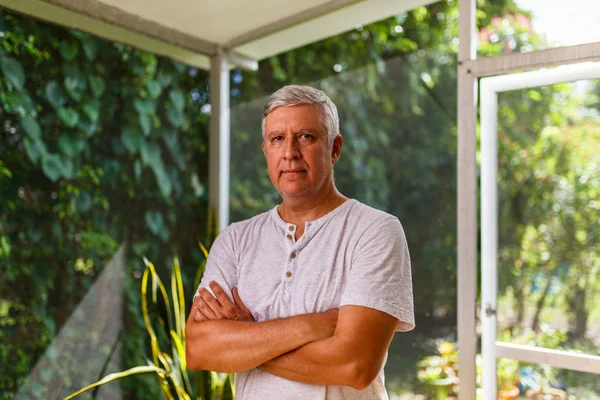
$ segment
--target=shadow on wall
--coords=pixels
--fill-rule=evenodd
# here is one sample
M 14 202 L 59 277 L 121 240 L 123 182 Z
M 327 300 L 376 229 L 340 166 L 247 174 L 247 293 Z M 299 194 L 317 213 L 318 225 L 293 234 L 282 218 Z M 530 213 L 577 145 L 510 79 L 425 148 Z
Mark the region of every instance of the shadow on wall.
M 118 371 L 121 363 L 121 351 L 120 338 L 123 322 L 121 316 L 124 298 L 123 286 L 125 254 L 125 246 L 122 245 L 110 261 L 41 358 L 15 396 L 15 400 L 37 398 L 52 399 L 62 399 L 78 389 L 109 373 Z M 122 397 L 119 383 L 112 383 L 98 388 L 95 399 L 118 399 Z

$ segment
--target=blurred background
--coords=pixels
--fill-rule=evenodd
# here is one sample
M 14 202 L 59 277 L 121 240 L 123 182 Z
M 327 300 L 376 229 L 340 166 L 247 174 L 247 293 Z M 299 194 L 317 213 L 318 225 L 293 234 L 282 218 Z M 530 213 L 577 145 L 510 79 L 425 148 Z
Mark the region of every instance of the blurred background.
M 144 256 L 152 262 L 170 294 L 175 255 L 181 266 L 181 284 L 188 309 L 205 257 L 198 243 L 209 246 L 216 230 L 208 208 L 208 125 L 210 113 L 208 72 L 124 45 L 40 21 L 0 8 L 0 387 L 0 399 L 61 398 L 113 372 L 147 364 L 153 353 L 142 311 Z M 343 194 L 398 216 L 405 229 L 412 259 L 417 327 L 413 332 L 395 335 L 386 366 L 386 383 L 391 399 L 445 399 L 457 394 L 456 299 L 456 184 L 458 11 L 456 1 L 446 0 L 423 7 L 261 61 L 257 72 L 234 68 L 231 73 L 231 164 L 230 221 L 246 219 L 275 206 L 281 199 L 270 183 L 260 147 L 262 109 L 270 93 L 287 84 L 308 84 L 326 91 L 338 107 L 344 148 L 335 172 L 336 184 Z M 504 341 L 599 354 L 600 344 L 600 80 L 585 81 L 500 93 L 498 121 L 499 225 L 499 335 Z M 600 40 L 599 31 L 580 28 L 598 21 L 600 8 L 594 1 L 556 2 L 498 0 L 477 2 L 478 55 L 484 57 Z M 550 386 L 571 399 L 600 399 L 600 382 L 595 375 L 498 360 L 499 388 L 508 390 L 516 385 L 523 392 Z M 86 393 L 83 398 L 161 399 L 161 384 L 153 373 L 128 377 Z M 219 398 L 227 376 L 188 374 L 196 398 Z M 165 306 L 147 311 L 153 320 L 169 320 Z

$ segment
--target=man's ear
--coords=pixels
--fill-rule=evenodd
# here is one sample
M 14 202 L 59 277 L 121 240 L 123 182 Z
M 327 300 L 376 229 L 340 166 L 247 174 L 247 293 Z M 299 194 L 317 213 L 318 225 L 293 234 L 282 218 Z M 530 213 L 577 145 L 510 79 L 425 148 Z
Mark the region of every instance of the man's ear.
M 332 146 L 331 151 L 332 164 L 335 164 L 339 158 L 341 154 L 343 143 L 343 138 L 342 136 L 338 134 L 335 138 Z
M 264 140 L 261 146 L 264 156 L 266 157 L 266 153 Z

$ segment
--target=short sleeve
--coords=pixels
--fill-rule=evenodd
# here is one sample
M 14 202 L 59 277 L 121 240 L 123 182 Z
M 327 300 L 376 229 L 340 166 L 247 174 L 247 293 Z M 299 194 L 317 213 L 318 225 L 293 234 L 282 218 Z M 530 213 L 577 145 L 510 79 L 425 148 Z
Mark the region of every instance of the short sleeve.
M 387 313 L 399 319 L 396 331 L 409 331 L 415 328 L 413 299 L 412 276 L 409 252 L 403 228 L 397 218 L 391 216 L 372 225 L 359 240 L 353 254 L 351 267 L 340 305 L 357 305 L 375 309 Z
M 231 230 L 231 226 L 218 235 L 210 249 L 205 272 L 197 289 L 193 299 L 194 300 L 199 294 L 200 289 L 204 287 L 212 293 L 209 284 L 212 280 L 220 285 L 233 302 L 231 290 L 237 286 L 238 279 L 237 276 L 237 267 L 235 261 L 234 250 Z

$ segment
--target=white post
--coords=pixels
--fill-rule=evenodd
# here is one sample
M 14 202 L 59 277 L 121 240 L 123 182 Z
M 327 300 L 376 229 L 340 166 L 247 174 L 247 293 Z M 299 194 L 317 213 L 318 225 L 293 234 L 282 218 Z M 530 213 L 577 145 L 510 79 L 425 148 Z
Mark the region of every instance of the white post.
M 458 268 L 457 289 L 457 299 L 459 359 L 460 367 L 459 373 L 460 385 L 459 400 L 476 400 L 476 355 L 477 351 L 476 316 L 477 282 L 477 179 L 476 148 L 477 144 L 476 133 L 476 77 L 465 65 L 476 57 L 474 36 L 476 32 L 475 19 L 475 0 L 459 0 L 459 26 L 458 91 L 458 149 L 457 172 L 457 264 Z
M 490 89 L 482 79 L 480 87 L 481 91 L 481 210 L 481 271 L 482 287 L 481 291 L 482 307 L 481 311 L 482 327 L 482 384 L 484 396 L 484 400 L 497 400 L 497 393 L 496 349 L 497 331 L 497 281 L 498 273 L 497 269 L 498 225 L 498 182 L 497 121 L 498 97 L 496 92 Z
M 229 223 L 229 179 L 230 157 L 230 86 L 229 81 L 230 77 L 228 60 L 224 52 L 220 51 L 211 59 L 210 82 L 210 95 L 211 111 L 209 145 L 209 212 L 218 218 L 218 232 L 222 231 Z

